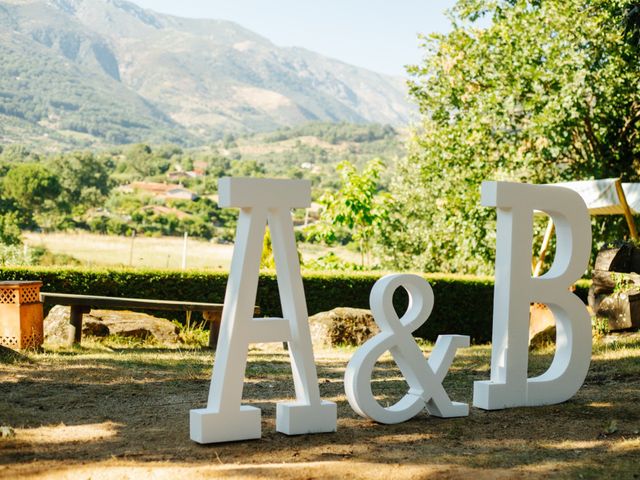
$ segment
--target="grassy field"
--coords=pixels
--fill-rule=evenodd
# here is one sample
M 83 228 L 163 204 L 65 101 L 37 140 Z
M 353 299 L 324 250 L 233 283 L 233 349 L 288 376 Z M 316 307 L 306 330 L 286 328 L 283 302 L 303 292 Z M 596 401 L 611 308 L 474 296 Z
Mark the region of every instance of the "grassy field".
M 354 350 L 342 349 L 315 352 L 322 398 L 338 403 L 338 432 L 290 437 L 274 432 L 275 403 L 294 396 L 288 354 L 277 345 L 250 351 L 244 394 L 245 403 L 261 407 L 263 438 L 259 440 L 201 446 L 189 440 L 189 409 L 205 406 L 214 354 L 210 351 L 137 346 L 131 348 L 88 341 L 80 348 L 29 354 L 27 359 L 0 362 L 0 425 L 6 436 L 0 439 L 0 478 L 79 478 L 358 478 L 369 479 L 438 478 L 491 479 L 500 478 L 633 479 L 640 473 L 640 333 L 608 336 L 594 345 L 593 360 L 585 384 L 574 398 L 564 404 L 486 412 L 472 407 L 468 418 L 441 419 L 422 413 L 404 424 L 380 425 L 356 416 L 347 403 L 343 387 L 344 368 Z M 476 346 L 460 351 L 444 384 L 453 400 L 471 402 L 472 381 L 489 378 L 490 347 Z M 405 393 L 406 385 L 388 353 L 378 364 L 373 389 L 381 402 L 392 403 Z M 546 370 L 551 361 L 552 349 L 530 353 L 531 376 Z
M 92 234 L 83 232 L 73 233 L 40 233 L 24 232 L 25 243 L 30 247 L 43 246 L 53 253 L 70 255 L 86 266 L 124 266 L 180 269 L 182 264 L 183 238 L 175 237 L 130 237 Z M 186 268 L 209 269 L 228 269 L 231 261 L 233 246 L 213 243 L 198 239 L 188 238 Z M 328 248 L 312 245 L 300 245 L 303 261 L 317 257 L 328 252 Z M 339 257 L 352 262 L 358 262 L 358 255 L 343 248 L 331 248 Z
M 182 263 L 183 239 L 178 237 L 130 237 L 84 233 L 54 233 L 42 234 L 26 232 L 24 236 L 25 243 L 30 246 L 43 246 L 53 253 L 70 255 L 88 266 L 126 266 L 160 268 L 180 268 Z M 202 268 L 225 269 L 229 266 L 233 249 L 233 245 L 223 245 L 190 238 L 187 241 L 187 268 Z

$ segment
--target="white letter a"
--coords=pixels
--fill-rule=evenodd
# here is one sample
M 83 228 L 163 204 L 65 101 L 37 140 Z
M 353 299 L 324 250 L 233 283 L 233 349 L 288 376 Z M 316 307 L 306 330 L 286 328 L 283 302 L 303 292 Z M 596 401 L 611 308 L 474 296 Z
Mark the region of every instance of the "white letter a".
M 240 211 L 235 244 L 223 310 L 221 326 L 207 408 L 190 411 L 190 439 L 200 443 L 211 443 L 261 438 L 260 409 L 241 405 L 248 346 L 252 342 L 288 341 L 296 398 L 295 402 L 278 402 L 276 414 L 276 430 L 289 435 L 335 431 L 337 426 L 337 408 L 335 403 L 320 400 L 305 299 L 290 210 L 294 207 L 307 207 L 310 203 L 310 185 L 309 181 L 239 178 L 222 178 L 219 182 L 219 203 L 221 207 L 240 207 Z M 267 222 L 270 228 L 283 318 L 253 319 L 253 312 L 256 296 L 263 239 Z

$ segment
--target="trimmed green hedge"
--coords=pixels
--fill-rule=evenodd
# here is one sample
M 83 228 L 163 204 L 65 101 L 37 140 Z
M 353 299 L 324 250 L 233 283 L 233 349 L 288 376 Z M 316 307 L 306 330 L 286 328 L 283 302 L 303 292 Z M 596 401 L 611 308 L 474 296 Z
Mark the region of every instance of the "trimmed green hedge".
M 16 267 L 12 268 L 0 268 L 0 280 L 41 280 L 43 284 L 42 290 L 50 292 L 178 300 L 223 303 L 228 274 L 222 272 L 153 270 L 65 268 L 49 267 Z M 493 292 L 493 279 L 487 278 L 434 274 L 424 276 L 431 284 L 435 297 L 435 306 L 428 321 L 414 333 L 417 336 L 431 340 L 444 333 L 470 335 L 473 343 L 483 343 L 491 341 Z M 369 294 L 373 285 L 383 273 L 306 273 L 303 277 L 309 315 L 339 307 L 369 308 Z M 264 316 L 281 316 L 278 289 L 275 274 L 261 274 L 256 302 Z M 393 299 L 398 311 L 404 311 L 407 303 L 406 294 L 399 292 Z M 585 302 L 589 284 L 583 281 L 578 283 L 576 292 Z

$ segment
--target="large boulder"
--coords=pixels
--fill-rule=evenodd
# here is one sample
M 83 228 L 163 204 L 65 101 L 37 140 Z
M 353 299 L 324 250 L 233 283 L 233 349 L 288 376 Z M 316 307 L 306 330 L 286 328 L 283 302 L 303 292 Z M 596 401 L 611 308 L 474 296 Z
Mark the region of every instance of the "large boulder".
M 588 302 L 594 316 L 607 322 L 608 329 L 614 331 L 640 327 L 640 248 L 630 243 L 623 242 L 611 247 L 605 247 L 598 252 L 592 276 L 592 285 L 589 291 Z
M 175 344 L 179 342 L 178 327 L 170 321 L 165 319 L 138 312 L 126 311 L 93 310 L 88 314 L 83 315 L 83 335 L 103 337 L 111 334 L 136 338 L 144 340 L 151 339 L 163 344 Z M 54 306 L 44 320 L 45 341 L 51 345 L 69 346 L 73 344 L 75 329 L 69 322 L 70 318 L 70 307 L 62 306 Z
M 619 242 L 616 244 L 602 247 L 597 254 L 594 264 L 594 270 L 599 271 L 625 273 L 640 272 L 640 249 L 631 242 Z
M 111 328 L 99 319 L 87 314 L 83 319 L 82 328 L 82 332 L 83 336 L 106 337 L 111 333 Z
M 124 311 L 92 310 L 90 314 L 85 316 L 100 322 L 108 327 L 110 334 L 115 334 L 127 337 L 138 338 L 143 340 L 150 339 L 154 339 L 160 343 L 171 344 L 179 343 L 179 330 L 177 326 L 169 320 L 138 312 Z
M 542 349 L 555 344 L 556 340 L 556 329 L 555 325 L 551 325 L 535 334 L 530 340 L 530 344 L 529 346 L 530 350 L 535 350 Z
M 314 347 L 328 347 L 340 345 L 347 345 L 356 346 L 360 345 L 380 331 L 374 320 L 370 310 L 353 308 L 340 307 L 329 311 L 317 313 L 309 318 L 310 327 L 312 340 Z
M 622 292 L 615 292 L 600 299 L 597 304 L 598 307 L 596 313 L 597 317 L 606 320 L 608 329 L 614 331 L 640 327 L 640 289 L 636 287 Z
M 545 304 L 535 303 L 530 306 L 529 336 L 530 343 L 536 335 L 544 331 L 550 327 L 555 327 L 555 319 L 553 313 Z

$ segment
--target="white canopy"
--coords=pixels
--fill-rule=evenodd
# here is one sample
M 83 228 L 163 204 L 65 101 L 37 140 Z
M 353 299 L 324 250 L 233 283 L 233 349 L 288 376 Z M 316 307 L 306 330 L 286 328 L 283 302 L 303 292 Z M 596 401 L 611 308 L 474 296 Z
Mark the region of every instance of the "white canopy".
M 552 185 L 565 187 L 575 191 L 583 198 L 591 215 L 623 215 L 628 225 L 631 237 L 635 240 L 639 238 L 635 222 L 632 215 L 640 213 L 640 183 L 620 183 L 622 190 L 620 196 L 615 185 L 621 181 L 615 177 L 607 179 L 563 182 Z M 540 273 L 546 253 L 554 228 L 553 222 L 550 218 L 541 246 L 538 260 L 533 260 L 533 276 L 537 277 Z
M 552 185 L 562 186 L 576 191 L 584 200 L 591 215 L 624 215 L 624 211 L 616 190 L 615 183 L 617 179 L 613 178 L 607 179 L 564 182 Z M 621 183 L 628 204 L 633 214 L 640 214 L 640 183 Z

